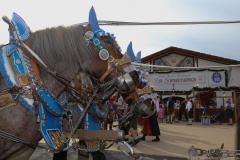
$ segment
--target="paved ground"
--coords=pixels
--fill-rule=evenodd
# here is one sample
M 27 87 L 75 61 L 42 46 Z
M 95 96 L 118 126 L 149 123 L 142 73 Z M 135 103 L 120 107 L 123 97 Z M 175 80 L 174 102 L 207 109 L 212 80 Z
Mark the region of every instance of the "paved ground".
M 230 126 L 225 124 L 219 125 L 203 125 L 199 122 L 193 122 L 193 125 L 186 125 L 186 122 L 182 122 L 180 123 L 169 124 L 165 123 L 159 123 L 161 131 L 161 142 L 154 142 L 150 141 L 155 137 L 146 137 L 146 141 L 141 141 L 134 149 L 135 152 L 144 154 L 151 158 L 158 160 L 159 159 L 163 159 L 167 160 L 172 159 L 188 159 L 188 151 L 189 147 L 193 146 L 197 148 L 204 149 L 212 149 L 219 148 L 222 143 L 224 143 L 224 149 L 233 150 L 235 145 L 235 125 Z M 119 160 L 117 159 L 133 160 L 133 158 L 128 158 L 115 148 L 117 147 L 113 145 L 110 149 L 105 152 L 106 156 L 108 160 Z M 45 160 L 52 160 L 52 154 L 42 149 L 37 149 L 31 157 L 30 160 L 36 160 L 40 159 Z M 71 150 L 67 157 L 71 160 L 77 160 L 77 154 L 75 151 Z M 45 142 L 41 141 L 40 144 L 43 144 Z M 139 126 L 139 133 L 141 129 Z M 120 146 L 125 149 L 123 145 Z

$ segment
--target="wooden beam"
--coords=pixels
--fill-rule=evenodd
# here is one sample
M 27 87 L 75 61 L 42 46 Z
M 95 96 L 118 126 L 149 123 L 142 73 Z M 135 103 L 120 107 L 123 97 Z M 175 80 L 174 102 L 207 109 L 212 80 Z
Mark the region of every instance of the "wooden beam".
M 124 136 L 124 132 L 122 130 L 118 131 L 108 130 L 91 130 L 77 129 L 74 134 L 73 137 L 82 140 L 117 140 L 122 139 L 123 141 Z M 71 133 L 70 130 L 63 130 L 63 133 L 65 137 L 69 137 L 70 133 Z

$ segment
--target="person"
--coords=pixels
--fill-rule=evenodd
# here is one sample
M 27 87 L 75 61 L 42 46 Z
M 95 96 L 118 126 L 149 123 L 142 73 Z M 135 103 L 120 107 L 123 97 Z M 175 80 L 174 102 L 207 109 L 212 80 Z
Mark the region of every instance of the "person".
M 162 122 L 163 124 L 164 114 L 164 107 L 163 100 L 160 100 L 159 105 L 158 120 L 159 118 L 160 122 Z
M 137 114 L 138 113 L 134 112 L 133 115 L 128 118 L 123 124 L 121 128 L 121 129 L 123 128 L 127 130 L 128 130 L 128 131 L 131 135 L 134 138 L 129 142 L 128 142 L 132 147 L 136 145 L 141 141 L 139 137 L 138 136 L 137 127 L 138 119 Z M 125 112 L 126 113 L 130 110 L 129 106 L 127 106 Z
M 188 121 L 187 125 L 192 125 L 193 111 L 193 109 L 191 101 L 190 102 L 189 98 L 187 98 L 187 103 L 186 107 L 187 113 Z
M 117 100 L 117 95 L 116 94 L 112 96 L 111 95 L 110 99 L 112 103 L 113 104 L 111 105 L 111 103 L 109 103 L 111 107 L 110 106 L 110 110 L 107 121 L 109 125 L 109 130 L 112 130 L 113 123 L 114 115 L 116 115 L 114 109 L 114 107 L 112 105 L 114 105 L 116 106 Z
M 152 106 L 155 106 L 156 108 L 156 110 L 153 115 L 148 118 L 146 118 L 145 122 L 146 122 L 144 126 L 143 127 L 143 135 L 140 139 L 143 141 L 145 141 L 145 137 L 148 136 L 155 136 L 156 138 L 151 141 L 156 142 L 160 141 L 159 135 L 160 137 L 160 131 L 157 119 L 157 116 L 159 111 L 159 107 L 158 106 L 157 108 L 155 103 L 153 99 L 152 103 Z M 147 120 L 148 119 L 150 120 Z
M 174 105 L 175 104 L 173 99 L 174 98 L 170 97 L 168 103 L 168 107 L 167 105 L 168 109 L 168 118 L 167 119 L 171 118 L 170 119 L 170 122 L 172 125 L 173 119 Z
M 177 99 L 174 107 L 175 119 L 175 123 L 179 123 L 178 118 L 179 120 L 179 113 L 180 105 L 180 101 L 178 100 Z
M 135 114 L 129 118 L 124 124 L 124 126 L 126 129 L 127 127 L 129 132 L 133 138 L 129 143 L 132 147 L 136 145 L 140 142 L 140 138 L 138 137 L 137 128 L 137 115 Z
M 184 121 L 188 122 L 188 111 L 186 107 L 185 108 L 185 109 L 184 113 L 185 117 L 186 120 Z M 188 101 L 187 102 L 187 98 L 185 101 L 185 105 L 186 106 Z
M 167 106 L 168 102 L 168 101 L 164 103 L 164 116 L 167 124 L 168 122 L 169 124 L 168 113 Z
M 224 111 L 226 111 L 226 118 L 229 118 L 229 123 L 226 125 L 233 125 L 232 118 L 233 118 L 234 104 L 230 102 L 232 101 L 230 100 L 229 98 L 226 102 Z
M 184 98 L 183 101 L 181 103 L 179 111 L 179 121 L 186 121 L 185 116 L 185 111 L 186 107 L 185 100 Z
M 117 113 L 119 118 L 122 118 L 123 115 L 127 113 L 126 112 L 127 105 L 122 96 L 120 94 L 120 97 L 119 97 L 117 102 L 115 104 L 117 108 L 118 113 Z M 124 136 L 125 134 L 124 138 L 125 136 L 124 140 L 125 141 L 129 141 L 129 139 L 125 137 L 126 136 L 129 135 L 128 129 L 126 128 L 122 125 L 121 128 L 124 132 L 125 133 Z M 121 121 L 118 122 L 121 123 Z
M 106 105 L 109 107 L 110 111 L 109 111 L 107 119 L 103 122 L 103 129 L 106 130 L 107 130 L 107 127 L 110 121 L 109 119 L 111 114 L 112 114 L 112 108 L 113 108 L 111 103 L 108 101 L 106 101 L 105 104 Z M 110 125 L 109 128 L 110 126 L 109 130 L 111 130 L 111 126 L 112 127 L 110 123 Z M 111 98 L 112 98 L 112 97 L 111 96 Z

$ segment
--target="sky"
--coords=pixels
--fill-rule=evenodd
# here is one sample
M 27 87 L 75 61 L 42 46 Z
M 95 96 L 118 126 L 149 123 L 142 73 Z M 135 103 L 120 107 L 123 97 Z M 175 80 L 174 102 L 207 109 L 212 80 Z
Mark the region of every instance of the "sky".
M 0 0 L 0 15 L 11 18 L 13 12 L 19 14 L 25 21 L 33 32 L 38 30 L 61 25 L 66 26 L 84 22 L 88 22 L 89 9 L 93 6 L 96 12 L 98 20 L 120 21 L 139 22 L 181 22 L 204 21 L 231 21 L 240 20 L 240 0 L 203 0 L 199 1 L 187 0 L 103 0 L 87 0 L 85 1 L 79 0 Z M 128 44 L 132 41 L 133 49 L 134 53 L 142 51 L 142 58 L 171 46 L 223 57 L 238 60 L 240 60 L 240 23 L 235 24 L 201 25 L 176 25 L 174 26 L 166 25 L 130 26 L 100 26 L 101 29 L 114 34 L 119 45 L 121 46 L 123 53 L 126 52 Z M 5 22 L 0 20 L 0 44 L 5 44 L 9 42 L 8 30 L 8 26 Z

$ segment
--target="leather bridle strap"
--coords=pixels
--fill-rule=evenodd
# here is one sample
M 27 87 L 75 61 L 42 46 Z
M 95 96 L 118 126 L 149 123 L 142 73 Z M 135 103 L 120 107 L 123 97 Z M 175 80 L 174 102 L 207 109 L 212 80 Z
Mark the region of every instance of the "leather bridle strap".
M 48 150 L 49 150 L 48 148 L 41 146 L 36 143 L 37 144 L 29 142 L 15 136 L 5 132 L 1 130 L 0 131 L 0 137 L 2 137 L 9 140 L 19 143 L 26 145 L 34 149 L 38 147 L 41 148 Z
M 121 72 L 125 69 L 121 66 L 128 63 L 131 64 L 131 60 L 127 56 L 126 54 L 119 60 L 120 59 L 115 59 L 112 57 L 111 57 L 112 59 L 110 60 L 108 60 L 108 68 L 106 72 L 102 75 L 100 79 L 99 80 L 101 84 L 108 75 L 109 74 L 116 68 Z
M 145 94 L 150 94 L 152 92 L 148 89 L 147 85 L 142 89 L 137 89 L 137 93 L 139 96 Z
M 140 99 L 138 97 L 146 94 L 150 94 L 151 92 L 147 87 L 146 85 L 143 89 L 136 89 L 131 93 L 128 95 L 129 96 L 125 98 L 125 101 L 130 100 L 128 99 L 134 98 L 136 102 L 137 101 Z
M 139 100 L 138 97 L 136 90 L 135 90 L 129 94 L 128 97 L 125 98 L 125 102 L 127 102 L 129 99 L 134 98 L 135 101 L 138 101 Z
M 19 43 L 12 43 L 14 44 L 19 48 L 32 59 L 49 74 L 61 83 L 73 91 L 77 93 L 83 93 L 83 91 L 78 89 L 78 88 L 71 86 L 69 82 L 71 82 L 71 81 L 59 74 L 55 71 L 53 71 L 42 62 L 42 61 L 30 48 L 20 41 L 20 45 Z M 91 94 L 90 96 L 92 96 Z
M 115 68 L 115 66 L 114 68 L 112 64 L 108 62 L 108 67 L 107 71 L 103 74 L 99 80 L 101 84 L 103 82 L 107 75 L 111 73 Z

